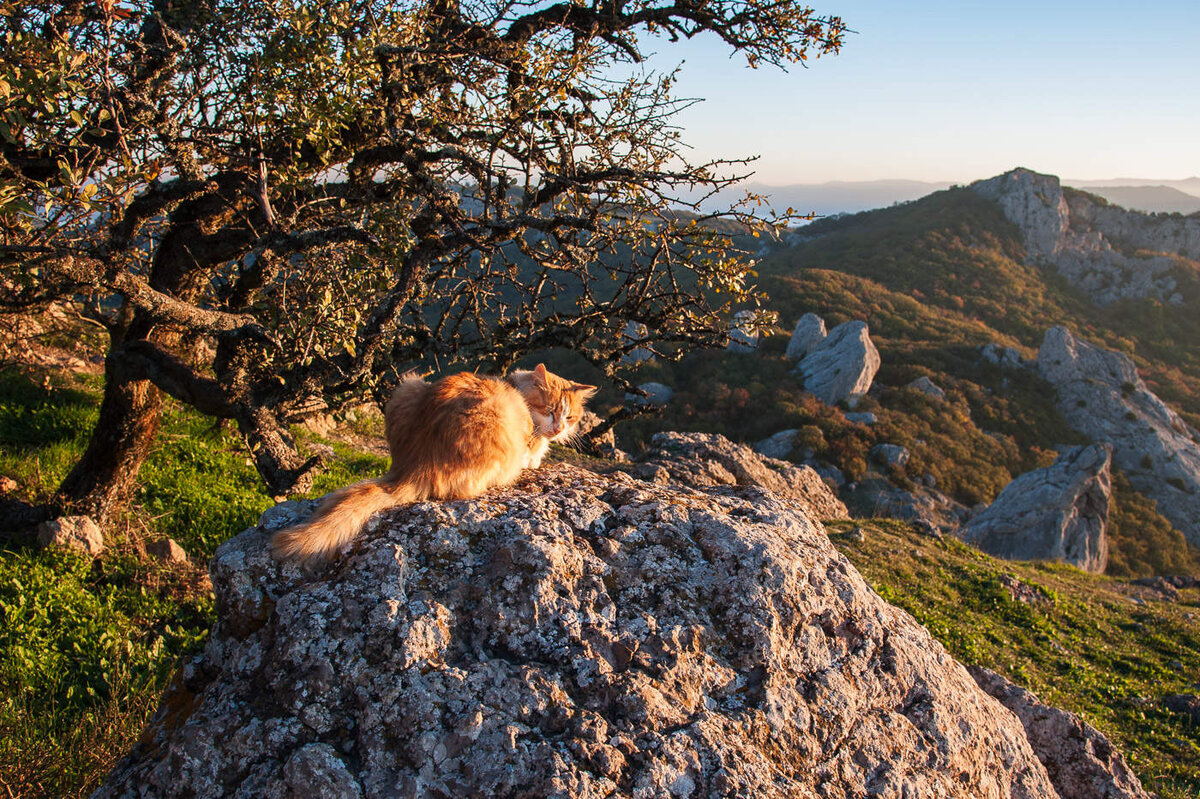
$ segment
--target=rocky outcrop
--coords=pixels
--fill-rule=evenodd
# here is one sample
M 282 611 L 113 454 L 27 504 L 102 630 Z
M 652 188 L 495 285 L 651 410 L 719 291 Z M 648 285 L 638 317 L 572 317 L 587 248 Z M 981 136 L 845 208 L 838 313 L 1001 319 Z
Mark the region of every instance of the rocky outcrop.
M 718 434 L 666 432 L 654 435 L 638 469 L 639 475 L 657 482 L 676 481 L 695 488 L 723 486 L 758 487 L 800 504 L 814 519 L 848 518 L 850 512 L 812 468 L 764 456 L 744 445 L 737 444 Z
M 869 389 L 881 362 L 879 354 L 870 338 L 867 323 L 860 321 L 850 321 L 837 326 L 799 362 L 797 370 L 804 378 L 804 388 L 830 406 L 844 400 L 853 407 Z
M 756 313 L 752 311 L 738 311 L 733 316 L 728 329 L 728 339 L 727 350 L 731 352 L 748 353 L 757 350 L 760 338 L 759 327 Z
M 1111 493 L 1111 446 L 1105 444 L 1071 448 L 1063 452 L 1051 466 L 1022 474 L 1006 486 L 992 504 L 969 521 L 959 533 L 963 540 L 995 556 L 1019 560 L 1047 559 L 1063 561 L 1097 574 L 1106 569 L 1108 554 L 1107 527 Z
M 979 686 L 1016 715 L 1024 727 L 1033 750 L 1046 769 L 1060 797 L 1084 799 L 1151 799 L 1120 753 L 1102 733 L 1069 712 L 1043 704 L 1035 694 L 1012 683 L 1002 676 L 988 669 L 974 666 L 969 669 Z
M 643 405 L 654 405 L 658 406 L 665 405 L 673 398 L 674 393 L 672 388 L 662 383 L 656 382 L 649 382 L 636 386 L 641 393 L 626 392 L 625 401 Z
M 1065 327 L 1054 327 L 1046 333 L 1038 357 L 1039 373 L 1056 388 L 1058 408 L 1072 427 L 1093 440 L 1112 443 L 1114 464 L 1126 473 L 1134 488 L 1157 502 L 1158 509 L 1194 546 L 1200 546 L 1200 436 L 1145 386 L 1129 356 L 1097 347 L 1075 338 Z
M 558 466 L 533 472 L 523 483 L 470 501 L 414 504 L 382 516 L 352 552 L 316 575 L 275 564 L 267 553 L 267 533 L 309 511 L 314 503 L 289 503 L 219 548 L 211 567 L 219 619 L 203 653 L 183 668 L 142 739 L 97 792 L 97 796 L 363 796 L 750 797 L 885 796 L 1053 797 L 1057 794 L 1017 718 L 1000 706 L 910 616 L 882 601 L 829 543 L 823 529 L 790 503 L 754 489 L 696 491 Z
M 1081 192 L 1068 192 L 1066 198 L 1072 224 L 1081 223 L 1101 233 L 1106 237 L 1130 247 L 1158 252 L 1175 253 L 1194 260 L 1200 260 L 1200 218 L 1171 215 L 1150 214 L 1127 210 L 1119 206 L 1095 201 L 1093 197 Z
M 1013 369 L 1022 368 L 1027 365 L 1018 350 L 1012 347 L 1004 347 L 996 343 L 989 343 L 980 348 L 981 359 L 985 362 L 997 366 Z
M 1075 216 L 1057 177 L 1035 173 L 1025 169 L 1017 169 L 1003 175 L 974 183 L 970 188 L 998 205 L 1008 219 L 1022 231 L 1028 260 L 1033 263 L 1053 265 L 1071 284 L 1087 293 L 1094 302 L 1103 305 L 1121 299 L 1159 298 L 1166 300 L 1175 294 L 1176 282 L 1170 273 L 1173 267 L 1172 259 L 1162 256 L 1133 257 L 1114 249 L 1102 230 L 1092 227 L 1084 216 Z
M 769 437 L 753 444 L 754 451 L 763 456 L 780 460 L 786 459 L 793 449 L 799 433 L 799 429 L 786 429 L 776 433 Z
M 800 319 L 795 327 L 786 350 L 785 357 L 789 360 L 800 360 L 822 343 L 827 336 L 825 321 L 818 315 L 811 313 L 806 313 Z
M 649 339 L 649 331 L 646 325 L 640 322 L 630 321 L 626 325 L 622 332 L 622 342 L 627 350 L 621 356 L 621 362 L 630 365 L 654 360 L 654 351 L 641 343 Z
M 925 375 L 910 382 L 906 387 L 920 392 L 932 399 L 940 401 L 944 401 L 946 397 L 944 390 Z

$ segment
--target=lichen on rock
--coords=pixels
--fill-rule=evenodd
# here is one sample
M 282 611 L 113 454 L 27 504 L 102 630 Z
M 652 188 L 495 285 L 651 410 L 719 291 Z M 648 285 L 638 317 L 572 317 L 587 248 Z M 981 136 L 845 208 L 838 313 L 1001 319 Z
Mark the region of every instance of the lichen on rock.
M 829 543 L 823 529 L 798 504 L 755 488 L 715 487 L 704 491 L 560 465 L 531 472 L 521 483 L 469 501 L 413 504 L 378 517 L 352 550 L 317 574 L 274 563 L 266 550 L 269 532 L 303 514 L 313 503 L 291 503 L 220 547 L 211 565 L 220 618 L 203 654 L 185 666 L 145 735 L 96 794 L 100 796 L 447 796 L 696 797 L 937 796 L 1052 797 L 1056 794 L 1016 718 L 980 690 L 965 670 L 908 615 L 882 601 Z

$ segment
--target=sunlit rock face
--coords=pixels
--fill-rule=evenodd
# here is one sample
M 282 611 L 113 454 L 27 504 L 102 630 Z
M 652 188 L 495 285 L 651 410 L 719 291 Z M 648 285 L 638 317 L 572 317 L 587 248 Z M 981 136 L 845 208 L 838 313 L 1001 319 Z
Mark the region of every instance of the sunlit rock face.
M 211 565 L 219 618 L 205 651 L 183 668 L 142 740 L 111 774 L 97 796 L 359 796 L 758 797 L 901 796 L 1057 797 L 1017 718 L 998 704 L 910 616 L 882 601 L 829 543 L 823 529 L 799 504 L 753 487 L 693 489 L 674 481 L 658 484 L 561 465 L 536 471 L 518 484 L 469 501 L 416 504 L 379 516 L 350 552 L 316 574 L 274 563 L 266 550 L 268 532 L 311 511 L 313 502 L 282 505 L 219 549 Z
M 1047 330 L 1038 355 L 1038 371 L 1056 389 L 1058 409 L 1073 428 L 1095 441 L 1112 443 L 1114 465 L 1125 472 L 1134 488 L 1157 502 L 1157 508 L 1193 545 L 1200 546 L 1200 435 L 1146 387 L 1129 356 L 1078 340 L 1067 328 L 1059 326 Z

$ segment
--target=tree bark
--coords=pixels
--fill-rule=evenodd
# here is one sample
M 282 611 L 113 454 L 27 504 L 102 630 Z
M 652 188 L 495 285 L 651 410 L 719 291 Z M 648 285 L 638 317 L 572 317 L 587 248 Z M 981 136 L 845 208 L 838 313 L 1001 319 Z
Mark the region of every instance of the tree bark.
M 139 470 L 149 453 L 159 428 L 161 416 L 161 393 L 149 380 L 131 379 L 121 364 L 122 354 L 114 350 L 107 358 L 105 387 L 98 417 L 87 449 L 58 489 L 57 496 L 63 510 L 88 514 L 100 522 L 128 501 L 134 491 Z

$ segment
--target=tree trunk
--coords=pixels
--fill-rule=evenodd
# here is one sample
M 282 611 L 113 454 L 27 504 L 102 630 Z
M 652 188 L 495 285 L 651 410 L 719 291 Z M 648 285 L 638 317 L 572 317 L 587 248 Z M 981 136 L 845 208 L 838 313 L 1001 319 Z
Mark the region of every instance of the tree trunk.
M 118 352 L 110 352 L 106 362 L 106 382 L 99 414 L 87 449 L 58 489 L 58 500 L 67 510 L 90 514 L 99 522 L 129 500 L 135 487 L 138 471 L 149 453 L 159 428 L 161 413 L 161 392 L 147 380 L 129 379 L 121 365 L 122 355 Z

